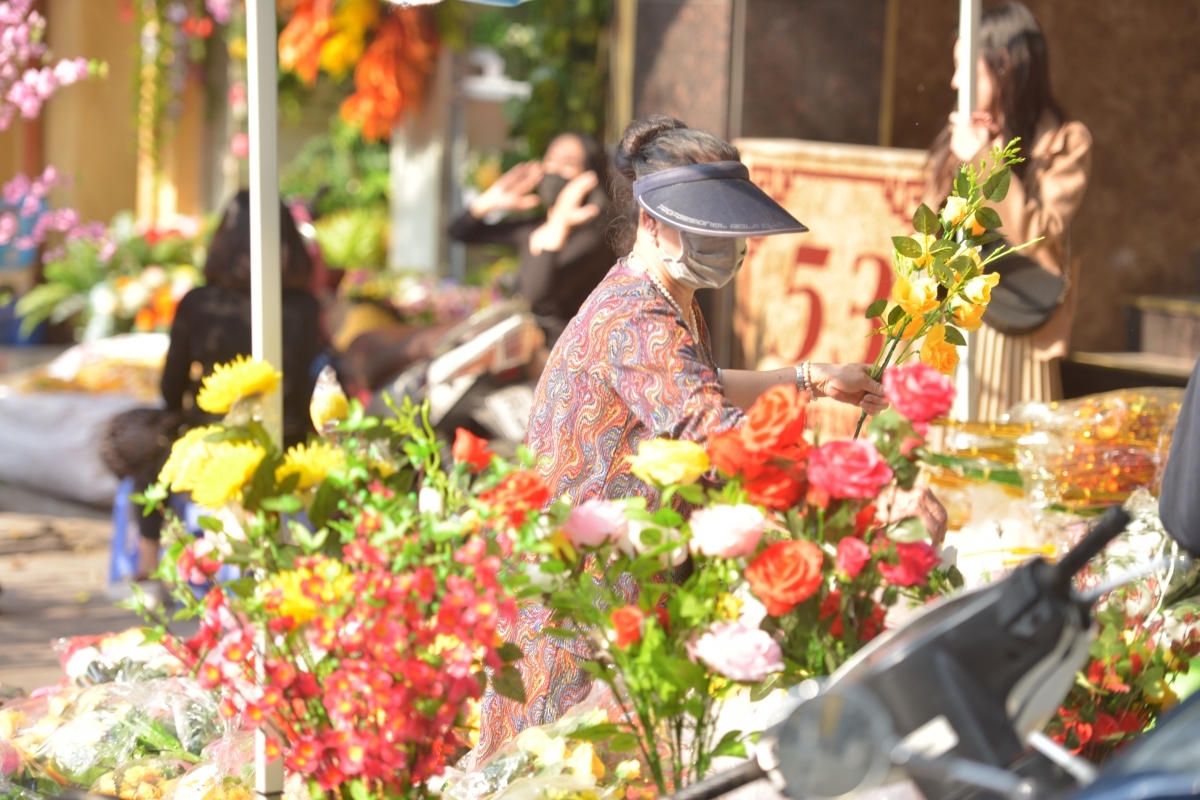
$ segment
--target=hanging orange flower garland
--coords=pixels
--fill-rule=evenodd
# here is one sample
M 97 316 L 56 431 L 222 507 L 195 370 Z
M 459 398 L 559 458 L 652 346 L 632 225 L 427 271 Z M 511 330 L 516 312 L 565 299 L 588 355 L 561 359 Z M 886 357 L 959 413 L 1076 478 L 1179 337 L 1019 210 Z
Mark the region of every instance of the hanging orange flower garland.
M 279 62 L 283 70 L 294 72 L 307 86 L 315 83 L 320 66 L 321 49 L 329 32 L 331 18 L 333 13 L 334 0 L 299 0 L 294 7 L 291 18 L 279 35 L 278 44 Z
M 354 75 L 355 93 L 341 105 L 341 116 L 349 123 L 359 125 L 365 140 L 376 141 L 387 139 L 404 111 L 415 111 L 420 108 L 428 81 L 433 72 L 440 44 L 434 19 L 427 8 L 403 8 L 384 15 L 374 38 L 356 67 Z

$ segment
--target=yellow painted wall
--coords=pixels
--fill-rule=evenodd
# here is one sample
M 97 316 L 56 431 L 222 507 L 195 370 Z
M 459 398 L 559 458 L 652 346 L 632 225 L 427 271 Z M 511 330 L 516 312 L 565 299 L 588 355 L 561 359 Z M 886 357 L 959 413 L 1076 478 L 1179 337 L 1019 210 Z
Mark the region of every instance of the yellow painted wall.
M 136 148 L 132 99 L 134 72 L 135 25 L 119 21 L 117 0 L 45 0 L 44 7 L 48 23 L 47 41 L 56 57 L 85 57 L 108 62 L 108 78 L 90 81 L 65 88 L 50 100 L 42 114 L 45 162 L 76 178 L 74 186 L 60 190 L 54 197 L 55 205 L 68 205 L 78 210 L 84 220 L 108 221 L 117 211 L 134 208 L 136 197 Z M 8 167 L 1 158 L 0 166 Z

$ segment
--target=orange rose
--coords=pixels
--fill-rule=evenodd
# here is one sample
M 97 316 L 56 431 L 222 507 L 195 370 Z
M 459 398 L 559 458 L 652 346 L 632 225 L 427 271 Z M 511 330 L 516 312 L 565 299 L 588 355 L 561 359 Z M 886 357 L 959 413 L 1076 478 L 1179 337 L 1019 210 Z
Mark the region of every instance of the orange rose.
M 794 384 L 785 384 L 772 387 L 760 396 L 747 413 L 745 422 L 741 430 L 742 445 L 752 453 L 770 452 L 776 453 L 800 442 L 803 435 L 806 416 L 806 402 Z
M 957 366 L 959 358 L 956 346 L 946 342 L 945 337 L 946 327 L 942 323 L 931 327 L 926 335 L 920 351 L 920 360 L 945 375 L 951 375 Z
M 744 574 L 754 594 L 766 607 L 768 614 L 778 616 L 785 614 L 812 596 L 820 587 L 822 580 L 823 555 L 820 549 L 811 542 L 799 540 L 776 542 L 763 551 L 747 566 Z
M 746 477 L 745 487 L 749 496 L 750 502 L 772 510 L 785 511 L 796 506 L 805 495 L 805 483 L 789 470 L 771 465 L 766 465 L 751 471 Z
M 641 627 L 646 614 L 635 606 L 624 606 L 613 611 L 610 616 L 614 629 L 616 646 L 623 649 L 641 640 Z

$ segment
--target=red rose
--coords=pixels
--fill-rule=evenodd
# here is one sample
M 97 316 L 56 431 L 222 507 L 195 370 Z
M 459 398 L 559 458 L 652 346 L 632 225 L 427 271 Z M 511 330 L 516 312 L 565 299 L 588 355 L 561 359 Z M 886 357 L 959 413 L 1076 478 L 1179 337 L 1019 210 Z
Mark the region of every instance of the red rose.
M 940 560 L 934 548 L 928 542 L 914 542 L 912 543 L 897 543 L 895 547 L 900 560 L 899 565 L 892 565 L 883 560 L 879 562 L 879 569 L 885 580 L 896 586 L 911 587 L 925 582 L 930 571 Z
M 550 493 L 541 477 L 532 471 L 520 470 L 508 474 L 497 487 L 480 496 L 480 501 L 499 514 L 511 527 L 517 527 L 524 523 L 529 512 L 540 510 L 549 499 Z
M 828 593 L 822 601 L 818 613 L 819 620 L 823 620 L 832 616 L 834 619 L 830 626 L 829 632 L 831 636 L 838 639 L 842 638 L 844 632 L 841 614 L 841 592 L 837 588 Z
M 493 455 L 487 448 L 488 442 L 474 435 L 465 429 L 459 427 L 456 431 L 455 441 L 452 448 L 452 457 L 457 463 L 469 465 L 474 473 L 481 471 L 490 465 Z
M 637 606 L 624 606 L 613 611 L 610 616 L 615 632 L 615 643 L 618 648 L 624 648 L 641 640 L 641 628 L 645 615 Z
M 1104 741 L 1114 736 L 1121 734 L 1121 729 L 1117 720 L 1111 715 L 1105 712 L 1098 712 L 1096 718 L 1094 725 L 1094 735 L 1097 740 Z
M 766 607 L 768 613 L 773 616 L 779 616 L 786 613 L 813 595 L 821 586 L 823 554 L 817 546 L 807 541 L 783 541 L 774 543 L 761 552 L 747 567 L 744 574 L 753 592 Z
M 1139 733 L 1145 729 L 1147 723 L 1145 719 L 1137 712 L 1127 709 L 1119 711 L 1116 719 L 1119 729 L 1125 733 Z
M 1093 738 L 1093 725 L 1084 721 L 1079 721 L 1074 724 L 1074 729 L 1077 741 L 1081 746 L 1090 742 Z
M 861 539 L 865 538 L 875 520 L 877 510 L 875 504 L 869 504 L 856 514 L 855 521 L 855 527 L 854 536 Z
M 915 429 L 924 433 L 930 420 L 945 415 L 951 409 L 956 393 L 955 387 L 949 378 L 926 364 L 914 360 L 903 366 L 893 367 L 885 371 L 882 381 L 886 399 L 900 414 L 912 422 Z
M 840 540 L 837 547 L 836 566 L 837 570 L 852 579 L 856 578 L 861 572 L 870 559 L 870 549 L 862 540 L 848 535 Z
M 792 383 L 772 387 L 761 395 L 747 412 L 745 422 L 741 429 L 741 439 L 746 450 L 752 453 L 778 453 L 800 443 L 804 432 L 806 413 L 806 400 Z
M 797 505 L 805 495 L 805 484 L 788 470 L 773 465 L 766 465 L 751 470 L 746 477 L 745 487 L 751 503 L 763 506 L 772 510 L 785 511 Z
M 872 608 L 871 614 L 863 619 L 860 624 L 859 635 L 860 642 L 865 643 L 875 638 L 883 631 L 886 614 L 886 609 L 882 606 L 878 604 L 874 604 Z
M 864 440 L 830 442 L 814 450 L 809 459 L 807 474 L 809 482 L 835 498 L 874 498 L 893 478 L 893 473 L 872 443 Z

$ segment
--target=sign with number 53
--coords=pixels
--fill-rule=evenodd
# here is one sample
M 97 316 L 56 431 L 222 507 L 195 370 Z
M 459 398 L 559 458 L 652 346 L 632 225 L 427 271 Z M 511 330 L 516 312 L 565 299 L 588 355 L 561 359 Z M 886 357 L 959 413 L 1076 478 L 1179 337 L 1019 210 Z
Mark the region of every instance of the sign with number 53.
M 875 299 L 889 296 L 892 287 L 891 236 L 911 233 L 911 216 L 922 199 L 924 151 L 832 144 L 793 140 L 748 140 L 736 142 L 753 181 L 807 226 L 809 233 L 750 239 L 746 261 L 736 280 L 735 331 L 748 369 L 776 369 L 806 360 L 837 363 L 873 361 L 883 337 L 869 337 L 873 324 L 862 315 Z

